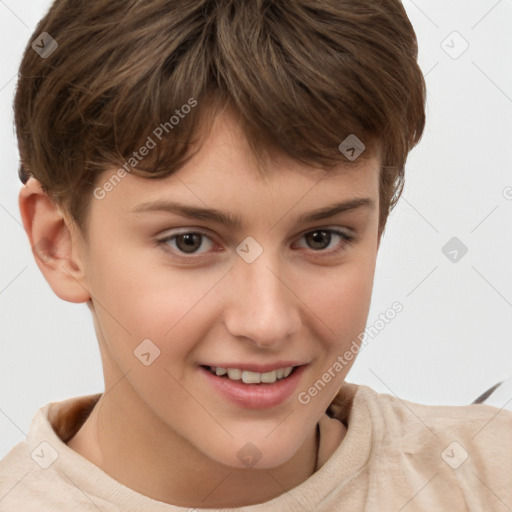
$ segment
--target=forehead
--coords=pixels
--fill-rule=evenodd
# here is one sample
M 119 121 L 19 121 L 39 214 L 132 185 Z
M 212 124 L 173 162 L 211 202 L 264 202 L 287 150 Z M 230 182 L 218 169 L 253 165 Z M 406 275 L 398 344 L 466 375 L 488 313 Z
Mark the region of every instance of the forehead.
M 251 164 L 227 165 L 225 158 L 216 158 L 209 154 L 205 160 L 199 158 L 190 162 L 178 171 L 163 179 L 153 180 L 135 175 L 128 175 L 102 200 L 102 206 L 126 213 L 160 209 L 157 204 L 173 201 L 204 208 L 212 207 L 250 213 L 260 216 L 270 214 L 272 210 L 281 214 L 291 209 L 304 210 L 369 196 L 374 204 L 378 202 L 379 174 L 377 163 L 370 158 L 358 167 L 336 168 L 327 172 L 305 166 L 293 161 L 275 161 L 261 176 Z
M 120 208 L 126 212 L 136 209 L 141 203 L 171 199 L 199 206 L 220 205 L 224 208 L 243 209 L 248 206 L 262 208 L 266 205 L 271 205 L 279 211 L 300 203 L 303 208 L 318 207 L 318 203 L 331 204 L 335 201 L 371 195 L 377 201 L 380 162 L 378 155 L 361 157 L 348 165 L 343 163 L 326 170 L 299 162 L 277 149 L 267 148 L 263 154 L 255 154 L 240 125 L 230 111 L 224 111 L 214 119 L 208 134 L 204 135 L 196 153 L 179 170 L 164 178 L 150 179 L 129 172 L 115 185 L 102 202 L 104 207 Z M 107 181 L 116 169 L 111 169 L 104 172 L 99 181 L 100 186 Z

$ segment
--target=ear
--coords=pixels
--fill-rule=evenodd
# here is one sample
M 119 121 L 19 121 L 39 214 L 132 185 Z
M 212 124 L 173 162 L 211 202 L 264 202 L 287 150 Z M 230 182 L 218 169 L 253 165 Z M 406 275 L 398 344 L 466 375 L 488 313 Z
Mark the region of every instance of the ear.
M 86 302 L 91 298 L 86 285 L 84 267 L 80 254 L 79 235 L 73 228 L 72 224 L 66 220 L 58 207 L 43 190 L 39 181 L 31 177 L 20 191 L 18 201 L 23 224 L 29 240 L 37 265 L 52 289 L 58 297 L 69 302 L 78 303 Z

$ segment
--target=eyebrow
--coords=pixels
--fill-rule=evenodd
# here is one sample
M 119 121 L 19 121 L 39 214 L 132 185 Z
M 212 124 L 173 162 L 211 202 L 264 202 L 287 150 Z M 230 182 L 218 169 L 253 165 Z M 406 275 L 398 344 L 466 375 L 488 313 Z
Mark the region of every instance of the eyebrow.
M 161 199 L 142 203 L 134 207 L 131 211 L 133 213 L 142 213 L 152 211 L 162 211 L 176 214 L 193 219 L 213 222 L 224 225 L 233 231 L 240 230 L 242 226 L 242 221 L 239 217 L 228 212 L 223 212 L 219 210 L 192 206 L 166 200 Z M 306 213 L 300 216 L 298 220 L 301 224 L 330 218 L 338 214 L 363 208 L 371 210 L 375 209 L 375 202 L 366 196 L 361 198 L 355 198 L 327 206 L 318 210 Z

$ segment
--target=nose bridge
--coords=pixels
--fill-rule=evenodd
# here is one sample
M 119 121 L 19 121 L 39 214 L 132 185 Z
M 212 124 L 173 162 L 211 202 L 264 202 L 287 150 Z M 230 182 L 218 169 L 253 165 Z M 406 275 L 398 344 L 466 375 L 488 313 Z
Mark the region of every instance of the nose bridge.
M 254 342 L 261 346 L 269 346 L 285 339 L 298 330 L 300 323 L 300 317 L 297 308 L 298 301 L 286 284 L 286 278 L 277 249 L 264 248 L 260 246 L 259 254 L 252 260 L 244 257 L 243 253 L 233 269 L 235 280 L 234 299 L 231 304 L 231 313 L 228 323 L 228 328 L 232 335 L 252 338 Z M 249 253 L 257 248 L 249 242 Z

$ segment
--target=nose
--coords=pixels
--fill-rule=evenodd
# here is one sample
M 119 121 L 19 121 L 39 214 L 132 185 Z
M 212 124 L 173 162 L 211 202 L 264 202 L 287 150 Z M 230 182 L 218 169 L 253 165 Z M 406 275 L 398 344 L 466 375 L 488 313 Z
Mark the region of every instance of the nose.
M 252 263 L 248 263 L 241 258 L 237 260 L 234 267 L 230 273 L 230 306 L 225 315 L 226 326 L 231 336 L 249 339 L 258 347 L 264 349 L 272 349 L 278 352 L 300 328 L 301 324 L 300 307 L 301 301 L 294 292 L 294 287 L 287 275 L 283 264 L 279 262 L 279 257 L 268 250 L 264 250 L 262 254 Z

